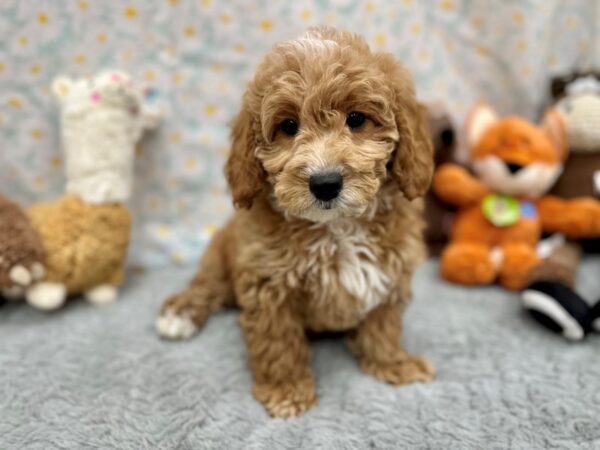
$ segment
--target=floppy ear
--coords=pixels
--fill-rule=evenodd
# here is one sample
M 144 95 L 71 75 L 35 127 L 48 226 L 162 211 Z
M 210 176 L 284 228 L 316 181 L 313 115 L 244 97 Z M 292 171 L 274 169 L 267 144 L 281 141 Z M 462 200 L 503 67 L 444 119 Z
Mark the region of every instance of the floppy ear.
M 233 198 L 234 203 L 237 207 L 250 208 L 256 195 L 262 190 L 265 179 L 264 170 L 255 156 L 255 152 L 257 141 L 254 129 L 255 125 L 252 116 L 248 110 L 245 99 L 242 109 L 233 122 L 231 135 L 232 147 L 230 155 L 226 164 L 225 171 L 226 176 Z
M 554 145 L 558 152 L 560 160 L 563 161 L 567 158 L 569 151 L 567 139 L 565 122 L 562 116 L 555 107 L 553 107 L 548 109 L 544 115 L 542 122 L 542 129 Z
M 73 83 L 72 80 L 65 76 L 59 76 L 53 80 L 51 88 L 53 93 L 60 102 L 63 102 L 68 95 Z
M 479 142 L 482 137 L 489 129 L 493 125 L 499 121 L 499 117 L 495 110 L 491 106 L 486 103 L 477 103 L 471 110 L 467 117 L 466 124 L 466 138 L 469 151 Z
M 395 107 L 395 115 L 396 125 L 399 132 L 399 142 L 392 165 L 392 175 L 400 189 L 409 200 L 424 196 L 429 188 L 433 174 L 433 146 L 427 120 L 427 113 L 426 108 L 419 105 L 414 97 L 414 93 L 412 91 L 398 98 Z

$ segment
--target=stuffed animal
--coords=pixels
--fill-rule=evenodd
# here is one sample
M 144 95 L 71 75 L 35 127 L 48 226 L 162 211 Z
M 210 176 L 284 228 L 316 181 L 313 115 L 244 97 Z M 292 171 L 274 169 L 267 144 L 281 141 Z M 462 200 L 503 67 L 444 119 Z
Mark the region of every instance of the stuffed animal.
M 565 123 L 570 156 L 565 162 L 564 171 L 551 191 L 553 195 L 566 199 L 581 197 L 595 198 L 596 204 L 600 204 L 600 74 L 578 72 L 564 76 L 555 78 L 552 83 L 553 106 Z M 600 233 L 583 240 L 564 242 L 554 248 L 547 258 L 534 269 L 529 280 L 530 284 L 522 294 L 523 303 L 535 319 L 551 330 L 562 333 L 568 339 L 579 340 L 595 328 L 600 332 L 600 292 L 595 306 L 591 307 L 576 291 L 574 287 L 576 271 L 583 251 L 599 253 L 600 249 Z
M 474 108 L 467 122 L 467 139 L 471 154 L 471 163 L 475 176 L 460 166 L 449 164 L 442 166 L 434 176 L 434 190 L 441 198 L 459 208 L 453 227 L 450 243 L 442 253 L 441 272 L 443 277 L 452 282 L 470 285 L 490 284 L 496 280 L 508 289 L 522 289 L 527 283 L 529 274 L 540 261 L 536 247 L 543 231 L 560 232 L 572 237 L 588 236 L 600 231 L 600 207 L 591 199 L 576 199 L 568 201 L 545 195 L 561 173 L 566 151 L 564 136 L 564 125 L 555 111 L 548 111 L 541 127 L 537 127 L 526 120 L 516 117 L 499 118 L 492 108 L 482 104 Z
M 32 227 L 24 212 L 18 205 L 0 194 L 0 297 L 7 299 L 15 299 L 23 296 L 25 289 L 34 282 L 43 278 L 45 274 L 43 248 L 38 234 Z
M 39 309 L 55 309 L 61 306 L 68 296 L 82 295 L 90 302 L 100 304 L 114 301 L 123 278 L 123 269 L 130 237 L 131 217 L 125 203 L 130 196 L 132 185 L 132 168 L 135 144 L 141 137 L 144 130 L 156 127 L 160 117 L 159 108 L 144 101 L 143 92 L 135 86 L 127 74 L 117 71 L 107 71 L 93 78 L 74 80 L 64 77 L 57 78 L 52 85 L 53 92 L 59 100 L 62 111 L 62 136 L 65 154 L 67 183 L 65 196 L 53 202 L 35 205 L 28 210 L 28 217 L 40 236 L 46 256 L 45 261 L 47 272 L 44 281 L 34 283 L 26 292 L 26 301 Z
M 425 237 L 430 255 L 438 255 L 447 243 L 455 211 L 454 207 L 444 202 L 431 190 L 425 195 L 425 210 L 426 224 Z M 446 109 L 441 103 L 433 102 L 425 105 L 429 128 L 434 148 L 435 167 L 439 167 L 443 164 L 455 161 L 455 153 L 456 141 L 454 127 Z

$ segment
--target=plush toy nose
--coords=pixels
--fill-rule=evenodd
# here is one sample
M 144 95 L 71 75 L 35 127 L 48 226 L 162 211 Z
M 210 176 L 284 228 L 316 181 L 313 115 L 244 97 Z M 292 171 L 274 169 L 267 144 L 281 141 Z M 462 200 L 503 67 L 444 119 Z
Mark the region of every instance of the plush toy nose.
M 343 180 L 342 175 L 338 172 L 328 172 L 326 173 L 316 174 L 311 176 L 309 180 L 309 187 L 311 192 L 318 200 L 325 201 L 329 201 L 335 199 L 339 194 L 343 185 Z
M 511 174 L 515 174 L 520 170 L 524 167 L 523 166 L 518 164 L 508 163 L 506 163 L 506 165 Z

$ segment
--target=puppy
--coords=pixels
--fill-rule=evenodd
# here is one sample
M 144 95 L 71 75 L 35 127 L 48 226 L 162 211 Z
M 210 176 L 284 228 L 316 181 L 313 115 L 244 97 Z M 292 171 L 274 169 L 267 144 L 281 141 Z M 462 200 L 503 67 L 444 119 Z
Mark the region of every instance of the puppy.
M 253 394 L 274 417 L 289 417 L 303 413 L 317 402 L 306 331 L 348 331 L 348 344 L 364 371 L 382 381 L 397 385 L 431 379 L 434 371 L 428 361 L 405 352 L 400 343 L 403 312 L 411 295 L 410 282 L 415 269 L 425 256 L 421 197 L 426 193 L 432 176 L 432 147 L 422 112 L 416 101 L 413 84 L 407 70 L 389 54 L 371 52 L 364 40 L 357 35 L 328 28 L 310 29 L 301 39 L 279 44 L 267 55 L 247 89 L 240 113 L 233 122 L 231 154 L 226 164 L 226 176 L 238 211 L 225 227 L 215 235 L 202 260 L 200 270 L 187 289 L 165 301 L 156 325 L 160 334 L 168 338 L 190 338 L 211 314 L 226 304 L 241 307 L 240 323 L 245 337 L 254 381 Z

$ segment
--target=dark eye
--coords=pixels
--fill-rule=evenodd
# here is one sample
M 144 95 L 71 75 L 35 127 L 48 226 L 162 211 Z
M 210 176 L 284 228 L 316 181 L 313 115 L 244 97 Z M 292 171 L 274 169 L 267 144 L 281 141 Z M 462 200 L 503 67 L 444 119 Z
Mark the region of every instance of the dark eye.
M 290 136 L 294 136 L 297 134 L 298 130 L 298 124 L 295 120 L 291 119 L 287 119 L 282 122 L 281 123 L 279 127 L 286 135 Z
M 365 122 L 366 119 L 364 114 L 360 112 L 352 111 L 347 116 L 346 121 L 346 125 L 351 129 L 357 129 L 361 127 L 362 127 Z

